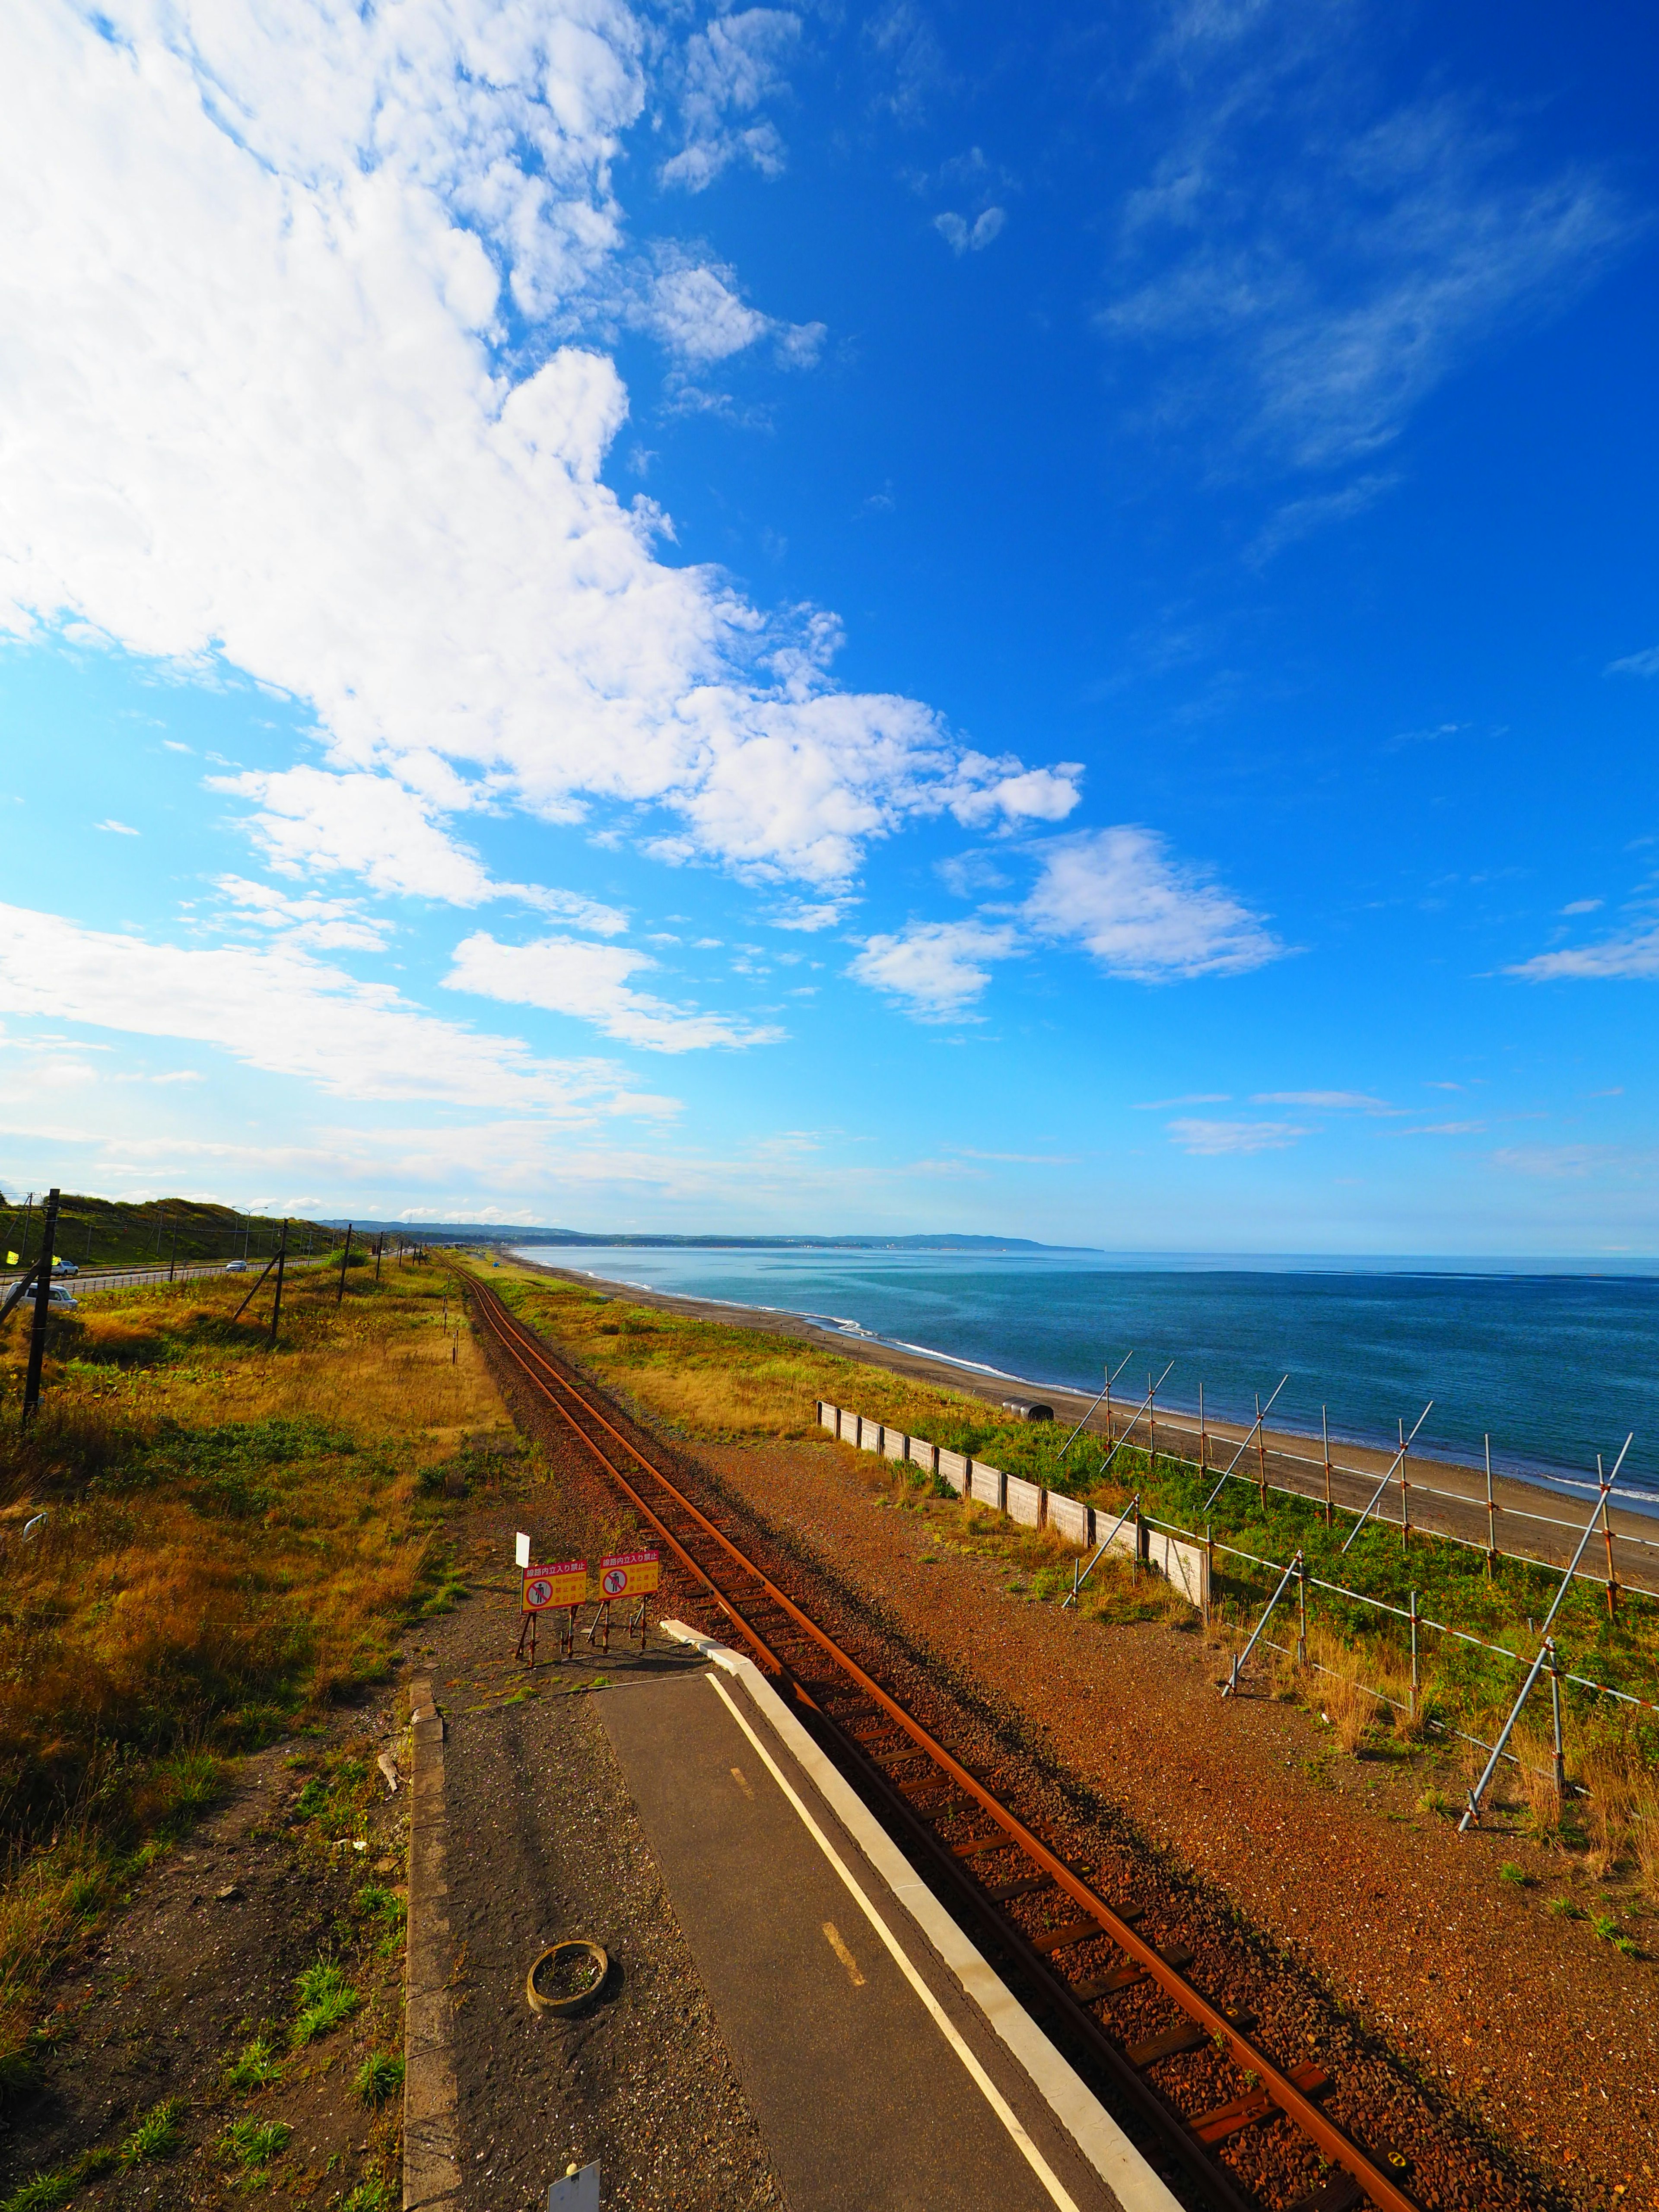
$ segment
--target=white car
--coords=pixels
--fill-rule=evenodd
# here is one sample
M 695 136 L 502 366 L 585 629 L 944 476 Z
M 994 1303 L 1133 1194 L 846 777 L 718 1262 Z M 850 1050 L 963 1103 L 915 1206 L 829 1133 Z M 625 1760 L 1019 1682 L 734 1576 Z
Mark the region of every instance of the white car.
M 232 1260 L 225 1264 L 223 1272 L 239 1273 L 247 1271 L 246 1262 L 241 1260 Z
M 58 1258 L 52 1261 L 52 1271 L 54 1277 L 71 1278 L 78 1275 L 80 1269 L 78 1265 L 69 1260 Z
M 52 1309 L 57 1310 L 72 1310 L 78 1307 L 78 1301 L 69 1290 L 54 1285 L 50 1291 L 49 1304 Z

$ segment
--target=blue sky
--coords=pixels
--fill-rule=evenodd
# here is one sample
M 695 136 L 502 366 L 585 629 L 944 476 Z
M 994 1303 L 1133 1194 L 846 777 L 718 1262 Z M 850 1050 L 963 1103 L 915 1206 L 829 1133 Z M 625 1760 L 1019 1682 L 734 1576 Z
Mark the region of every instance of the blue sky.
M 983 1231 L 1139 1249 L 1626 1255 L 1659 1252 L 1654 988 L 1659 983 L 1654 33 L 1645 12 L 1203 3 L 1089 11 L 504 5 L 167 9 L 27 4 L 8 15 L 0 101 L 9 247 L 0 276 L 0 1184 L 208 1194 L 269 1209 L 684 1230 Z

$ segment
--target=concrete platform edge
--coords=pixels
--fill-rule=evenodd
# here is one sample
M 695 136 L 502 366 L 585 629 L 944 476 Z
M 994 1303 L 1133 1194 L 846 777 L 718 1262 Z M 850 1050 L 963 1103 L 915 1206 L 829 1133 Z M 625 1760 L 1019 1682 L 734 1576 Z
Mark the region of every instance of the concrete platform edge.
M 423 2212 L 459 2204 L 460 2189 L 458 2095 L 453 2046 L 444 1760 L 445 1724 L 435 1706 L 430 1681 L 411 1684 L 411 1759 L 407 1914 L 402 2204 L 404 2212 Z
M 737 1679 L 878 1874 L 1017 2062 L 1088 2164 L 1127 2212 L 1181 2212 L 1177 2200 L 946 1911 L 751 1661 L 677 1621 L 664 1620 L 663 1632 L 698 1650 L 723 1671 Z

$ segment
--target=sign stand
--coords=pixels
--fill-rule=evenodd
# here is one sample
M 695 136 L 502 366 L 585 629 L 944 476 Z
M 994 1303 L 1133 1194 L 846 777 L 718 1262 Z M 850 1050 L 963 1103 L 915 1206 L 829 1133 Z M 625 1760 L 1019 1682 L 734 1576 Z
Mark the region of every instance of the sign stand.
M 532 1672 L 536 1662 L 537 1626 L 539 1616 L 539 1608 L 524 1611 L 515 1659 L 525 1659 L 526 1638 L 528 1641 L 528 1664 Z
M 587 1589 L 588 1566 L 585 1559 L 550 1565 L 529 1565 L 521 1556 L 520 1562 L 523 1577 L 522 1620 L 515 1658 L 525 1658 L 528 1644 L 528 1662 L 532 1671 L 535 1665 L 538 1615 L 543 1610 L 568 1610 L 568 1625 L 559 1635 L 557 1657 L 562 1660 L 574 1647 L 574 1616 Z M 528 1553 L 528 1540 L 521 1534 L 518 1540 L 520 1554 Z

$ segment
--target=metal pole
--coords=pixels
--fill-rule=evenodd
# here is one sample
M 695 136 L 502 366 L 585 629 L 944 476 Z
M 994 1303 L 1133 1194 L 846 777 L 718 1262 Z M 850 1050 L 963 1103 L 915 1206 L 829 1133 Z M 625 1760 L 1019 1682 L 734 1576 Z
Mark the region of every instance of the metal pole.
M 1344 1556 L 1367 1521 L 1394 1474 L 1398 1456 L 1396 1462 L 1391 1463 L 1360 1514 L 1355 1526 L 1341 1548 Z M 1405 1438 L 1402 1451 L 1415 1437 L 1434 1401 L 1428 1402 L 1408 1437 Z
M 1480 1802 L 1503 1754 L 1506 1744 L 1540 1671 L 1543 1668 L 1551 1649 L 1549 1631 L 1577 1572 L 1578 1565 L 1595 1529 L 1601 1507 L 1633 1438 L 1633 1431 L 1626 1438 L 1611 1476 L 1601 1477 L 1601 1455 L 1597 1458 L 1601 1494 L 1587 1522 L 1572 1559 L 1543 1623 L 1540 1649 L 1479 1780 L 1470 1791 L 1468 1805 L 1459 1823 L 1459 1833 L 1465 1832 L 1471 1823 L 1479 1821 Z
M 1243 1652 L 1233 1659 L 1230 1680 L 1222 1688 L 1223 1697 L 1236 1694 L 1240 1672 L 1254 1650 L 1291 1577 L 1301 1571 L 1303 1556 L 1299 1549 L 1286 1568 L 1273 1598 Z
M 1149 1371 L 1148 1381 L 1149 1384 L 1148 1397 L 1149 1425 L 1148 1468 L 1149 1477 L 1155 1474 L 1156 1443 L 1155 1386 Z
M 48 1192 L 43 1224 L 43 1240 L 27 1369 L 22 1419 L 26 1425 L 38 1411 L 52 1288 L 52 1267 L 60 1192 L 55 1187 Z
M 1332 1467 L 1328 1439 L 1328 1408 L 1322 1405 L 1322 1435 L 1325 1487 L 1325 1522 L 1328 1528 L 1333 1523 Z
M 1261 1504 L 1265 1508 L 1267 1502 L 1267 1474 L 1261 1401 L 1258 1392 L 1255 1396 L 1256 1410 L 1255 1430 L 1259 1465 L 1259 1487 Z
M 1418 1595 L 1414 1589 L 1409 1595 L 1410 1655 L 1411 1667 L 1410 1714 L 1414 1720 L 1417 1715 L 1419 1686 L 1419 1618 Z
M 248 1258 L 251 1234 L 251 1224 L 252 1217 L 251 1213 L 245 1216 L 244 1249 L 242 1256 L 245 1261 Z
M 1403 1431 L 1403 1419 L 1399 1419 L 1400 1445 L 1399 1460 L 1401 1500 L 1401 1532 L 1402 1549 L 1408 1547 L 1410 1533 L 1408 1490 L 1407 1470 L 1407 1447 Z
M 273 1350 L 276 1344 L 281 1308 L 288 1242 L 289 1222 L 285 1218 L 282 1225 L 281 1240 L 276 1257 L 276 1271 L 274 1301 L 270 1334 L 270 1346 Z
M 338 1285 L 337 1291 L 337 1307 L 342 1302 L 351 1247 L 353 1224 L 349 1223 L 343 1254 Z
M 175 1215 L 169 1255 L 169 1264 L 168 1280 L 170 1284 L 175 1279 L 176 1264 L 176 1255 L 179 1224 L 177 1216 Z
M 1098 1394 L 1068 1437 L 1059 1455 L 1062 1458 L 1082 1430 L 1091 1415 L 1104 1399 L 1107 1410 L 1107 1435 L 1109 1444 L 1111 1439 L 1110 1391 L 1115 1375 L 1111 1371 L 1103 1370 L 1107 1375 L 1103 1392 Z M 1119 1365 L 1115 1372 L 1119 1374 L 1133 1355 L 1133 1350 Z
M 1307 1662 L 1307 1580 L 1305 1568 L 1299 1566 L 1297 1577 L 1298 1588 L 1298 1629 L 1296 1662 L 1298 1668 L 1305 1668 Z
M 1207 1436 L 1205 1420 L 1204 1389 L 1201 1380 L 1199 1386 L 1199 1409 L 1200 1453 L 1200 1473 L 1208 1471 L 1207 1451 Z
M 375 1256 L 375 1280 L 377 1285 L 380 1279 L 381 1262 L 385 1241 L 385 1237 L 383 1232 L 377 1240 Z
M 1486 1558 L 1486 1578 L 1491 1579 L 1495 1569 L 1497 1555 L 1495 1518 L 1496 1508 L 1493 1493 L 1490 1448 L 1490 1436 L 1488 1432 L 1484 1437 L 1486 1500 L 1488 1517 L 1488 1546 Z
M 1203 1510 L 1206 1514 L 1249 1446 L 1254 1429 L 1240 1443 L 1227 1468 L 1222 1472 L 1221 1478 L 1206 1500 Z M 1260 1407 L 1257 1418 L 1257 1426 L 1289 1378 L 1285 1374 L 1271 1395 L 1265 1407 Z
M 1564 1744 L 1560 1688 L 1560 1670 L 1553 1639 L 1548 1641 L 1553 1715 L 1553 1767 L 1558 1804 L 1565 1802 L 1566 1785 L 1565 1771 Z
M 1608 1516 L 1607 1498 L 1604 1493 L 1601 1507 L 1602 1528 L 1606 1546 L 1607 1570 L 1607 1601 L 1609 1620 L 1616 1618 L 1617 1601 L 1617 1587 L 1612 1534 Z

